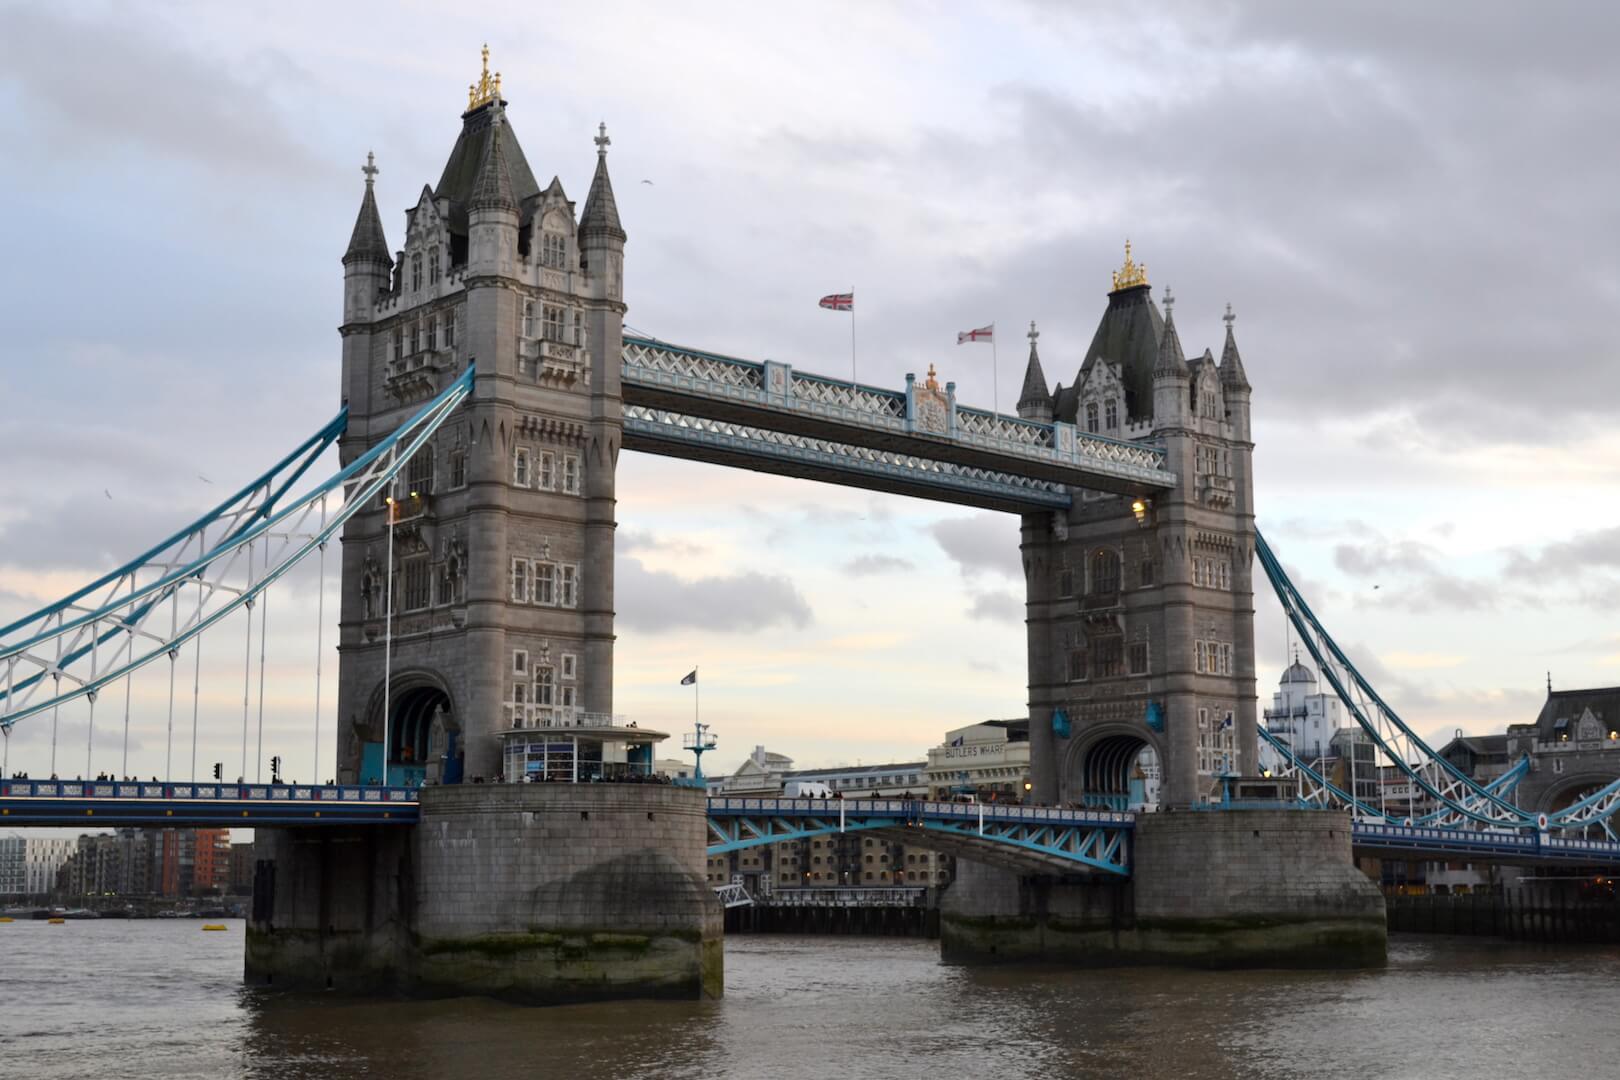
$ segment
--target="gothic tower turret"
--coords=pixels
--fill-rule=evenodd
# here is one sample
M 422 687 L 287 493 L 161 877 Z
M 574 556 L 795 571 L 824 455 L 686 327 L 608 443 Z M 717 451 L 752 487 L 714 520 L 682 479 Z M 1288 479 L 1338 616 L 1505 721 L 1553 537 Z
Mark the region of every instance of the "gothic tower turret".
M 1053 400 L 1040 361 L 1037 348 L 1039 333 L 1032 319 L 1028 336 L 1030 343 L 1030 351 L 1020 396 L 1016 407 L 1018 415 L 1023 418 L 1048 423 L 1053 420 Z
M 604 131 L 583 222 L 557 179 L 541 190 L 520 145 L 486 49 L 483 75 L 470 89 L 460 131 L 436 186 L 424 189 L 407 216 L 406 239 L 396 264 L 389 258 L 369 180 L 345 269 L 345 392 L 352 407 L 346 459 L 375 443 L 472 364 L 476 372 L 471 398 L 411 460 L 390 503 L 356 515 L 345 526 L 339 705 L 339 771 L 345 780 L 496 777 L 503 772 L 503 740 L 533 725 L 594 723 L 612 711 L 612 592 L 615 458 L 619 447 L 623 232 L 606 175 Z

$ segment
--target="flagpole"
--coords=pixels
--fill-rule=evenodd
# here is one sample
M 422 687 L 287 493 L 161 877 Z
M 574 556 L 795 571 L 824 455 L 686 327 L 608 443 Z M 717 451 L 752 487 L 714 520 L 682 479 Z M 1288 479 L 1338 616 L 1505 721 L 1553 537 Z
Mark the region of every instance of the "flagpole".
M 999 386 L 997 356 L 997 349 L 995 329 L 995 323 L 991 322 L 991 329 L 993 380 L 993 413 L 999 416 L 998 392 Z
M 700 706 L 700 681 L 697 677 L 698 670 L 698 666 L 694 665 L 693 671 L 694 675 L 693 686 L 694 684 L 694 720 L 695 726 L 700 732 L 699 738 L 701 739 Z
M 854 297 L 854 289 L 852 285 L 850 294 L 851 300 L 850 308 L 851 320 L 851 343 L 852 365 L 852 391 L 858 384 L 858 375 L 856 353 L 855 322 L 853 301 Z

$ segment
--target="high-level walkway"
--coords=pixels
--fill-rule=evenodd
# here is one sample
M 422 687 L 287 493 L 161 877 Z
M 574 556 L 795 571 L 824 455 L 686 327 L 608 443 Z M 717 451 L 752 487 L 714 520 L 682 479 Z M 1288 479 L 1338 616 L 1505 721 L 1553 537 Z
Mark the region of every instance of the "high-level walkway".
M 1011 512 L 1068 507 L 1071 487 L 1146 496 L 1176 486 L 1161 448 L 1088 434 L 1067 423 L 1045 423 L 958 405 L 952 383 L 940 388 L 931 377 L 920 384 L 909 375 L 904 390 L 881 388 L 805 373 L 773 360 L 752 361 L 627 335 L 621 367 L 625 448 Z

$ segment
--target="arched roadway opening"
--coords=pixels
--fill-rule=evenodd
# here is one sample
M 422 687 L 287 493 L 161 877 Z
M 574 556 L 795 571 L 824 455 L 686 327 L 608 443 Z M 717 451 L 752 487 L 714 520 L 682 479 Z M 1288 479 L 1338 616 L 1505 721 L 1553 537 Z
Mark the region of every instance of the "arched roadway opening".
M 441 677 L 426 671 L 405 671 L 390 680 L 387 741 L 388 763 L 385 775 L 382 765 L 383 745 L 379 742 L 362 743 L 361 783 L 379 780 L 394 784 L 418 785 L 426 779 L 448 782 L 458 779 L 456 764 L 460 760 L 459 725 L 448 689 Z M 372 731 L 380 734 L 381 726 L 375 722 L 382 709 L 383 687 L 378 685 L 371 700 Z
M 1063 801 L 1085 807 L 1118 811 L 1138 811 L 1157 809 L 1161 776 L 1160 751 L 1150 733 L 1143 729 L 1117 725 L 1106 725 L 1097 728 L 1071 746 L 1065 757 Z

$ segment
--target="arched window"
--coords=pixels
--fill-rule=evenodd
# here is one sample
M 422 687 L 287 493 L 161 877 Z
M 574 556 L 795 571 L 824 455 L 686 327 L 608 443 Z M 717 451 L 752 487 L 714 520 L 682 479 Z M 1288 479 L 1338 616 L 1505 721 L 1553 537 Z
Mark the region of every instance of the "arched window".
M 1119 425 L 1118 408 L 1118 400 L 1110 398 L 1105 402 L 1105 426 L 1108 431 L 1116 431 Z
M 412 291 L 421 289 L 422 281 L 422 257 L 420 253 L 417 253 L 412 256 Z
M 1097 433 L 1099 429 L 1098 412 L 1098 405 L 1094 402 L 1086 404 L 1086 412 L 1087 430 L 1091 433 Z
M 429 249 L 428 255 L 429 277 L 430 284 L 435 284 L 439 281 L 440 275 L 440 263 L 439 250 L 436 246 Z
M 1105 548 L 1095 551 L 1091 558 L 1091 594 L 1096 595 L 1118 593 L 1120 585 L 1120 563 L 1117 555 L 1113 550 Z

